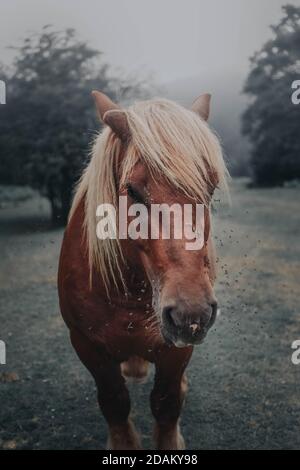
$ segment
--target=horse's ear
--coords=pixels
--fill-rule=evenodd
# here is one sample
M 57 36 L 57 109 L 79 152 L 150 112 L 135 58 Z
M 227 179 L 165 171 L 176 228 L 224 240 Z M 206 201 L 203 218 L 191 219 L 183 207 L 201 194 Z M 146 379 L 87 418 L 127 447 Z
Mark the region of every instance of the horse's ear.
M 196 113 L 203 119 L 207 121 L 209 117 L 210 109 L 211 94 L 201 94 L 193 103 L 191 109 Z
M 129 137 L 129 128 L 126 115 L 118 105 L 111 101 L 109 97 L 102 93 L 98 91 L 92 91 L 92 96 L 94 97 L 99 118 L 104 123 L 108 125 L 119 138 L 123 141 L 127 141 Z

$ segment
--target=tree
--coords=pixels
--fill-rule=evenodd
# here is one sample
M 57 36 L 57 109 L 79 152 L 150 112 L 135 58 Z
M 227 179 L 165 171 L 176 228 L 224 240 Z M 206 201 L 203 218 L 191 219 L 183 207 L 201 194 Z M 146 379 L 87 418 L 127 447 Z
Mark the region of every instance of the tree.
M 99 127 L 90 93 L 95 88 L 102 90 L 116 100 L 141 92 L 146 83 L 141 80 L 123 80 L 113 77 L 107 64 L 102 61 L 102 54 L 77 39 L 74 29 L 64 31 L 55 31 L 47 25 L 41 33 L 28 36 L 20 47 L 15 48 L 16 56 L 12 71 L 2 72 L 0 78 L 4 77 L 7 85 L 7 104 L 0 107 L 0 183 L 25 184 L 37 189 L 48 198 L 51 204 L 53 222 L 64 223 L 67 218 L 73 186 L 85 164 L 91 134 Z
M 245 85 L 244 92 L 252 98 L 248 108 L 243 116 L 243 133 L 249 137 L 252 145 L 252 165 L 254 181 L 257 185 L 279 185 L 292 179 L 300 178 L 300 107 L 293 104 L 291 99 L 293 82 L 300 78 L 300 7 L 285 5 L 283 9 L 284 15 L 278 25 L 272 26 L 273 36 L 251 60 L 251 70 Z

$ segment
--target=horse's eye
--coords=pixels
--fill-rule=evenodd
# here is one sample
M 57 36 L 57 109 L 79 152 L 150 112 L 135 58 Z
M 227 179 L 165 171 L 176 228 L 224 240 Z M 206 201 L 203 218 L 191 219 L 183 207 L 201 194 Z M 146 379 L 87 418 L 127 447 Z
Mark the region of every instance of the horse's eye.
M 139 203 L 143 204 L 144 202 L 142 195 L 139 193 L 137 189 L 133 188 L 134 187 L 130 184 L 128 184 L 126 185 L 127 191 L 128 196 L 132 199 L 137 203 Z

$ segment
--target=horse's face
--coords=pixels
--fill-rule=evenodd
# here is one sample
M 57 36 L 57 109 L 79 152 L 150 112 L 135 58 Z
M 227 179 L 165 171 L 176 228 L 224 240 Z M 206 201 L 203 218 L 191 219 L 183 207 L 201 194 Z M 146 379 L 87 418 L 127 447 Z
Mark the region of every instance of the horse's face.
M 159 318 L 161 331 L 165 339 L 179 346 L 198 343 L 203 339 L 215 320 L 217 307 L 216 300 L 213 294 L 207 246 L 210 228 L 209 211 L 204 210 L 204 244 L 195 250 L 187 250 L 186 234 L 179 237 L 146 237 L 138 236 L 124 243 L 131 243 L 135 249 L 130 251 L 133 257 L 137 254 L 152 286 L 154 309 Z M 224 163 L 220 157 L 221 150 L 212 133 L 201 123 L 209 118 L 210 94 L 200 95 L 192 105 L 191 112 L 163 102 L 156 106 L 142 104 L 126 113 L 101 92 L 93 92 L 100 119 L 107 124 L 118 138 L 118 142 L 122 143 L 125 157 L 128 142 L 134 141 L 136 155 L 143 153 L 144 149 L 148 148 L 147 157 L 157 145 L 166 150 L 161 156 L 167 168 L 170 160 L 175 157 L 170 150 L 176 148 L 181 165 L 184 157 L 188 159 L 186 169 L 180 165 L 179 175 L 189 174 L 191 180 L 195 177 L 204 184 L 212 179 L 210 191 L 217 183 L 219 178 L 225 171 Z M 163 177 L 155 178 L 145 165 L 145 157 L 131 168 L 130 176 L 126 182 L 121 176 L 119 195 L 128 195 L 130 205 L 140 203 L 144 205 L 143 215 L 147 221 L 149 234 L 154 221 L 149 215 L 153 204 L 177 205 L 191 204 L 195 206 L 195 201 L 173 187 Z M 201 154 L 206 154 L 207 161 L 211 161 L 210 156 L 214 155 L 214 165 L 210 164 L 212 168 L 212 175 L 207 174 L 203 182 L 203 176 L 206 172 L 205 167 L 200 171 L 194 166 L 196 174 L 192 176 L 190 170 L 196 158 Z M 171 218 L 171 234 L 174 223 Z M 193 153 L 193 158 L 189 159 L 189 153 Z M 197 157 L 194 155 L 196 145 Z M 125 175 L 130 174 L 123 169 Z M 127 222 L 131 221 L 127 214 Z M 193 114 L 200 116 L 200 120 Z M 191 132 L 190 139 L 187 132 Z M 119 165 L 120 172 L 123 165 Z M 192 220 L 190 225 L 197 221 Z
M 213 324 L 216 316 L 217 306 L 212 287 L 210 276 L 207 242 L 209 236 L 210 226 L 209 210 L 204 209 L 204 244 L 201 249 L 193 250 L 186 250 L 186 241 L 184 233 L 180 239 L 176 239 L 172 236 L 168 239 L 159 238 L 154 240 L 150 235 L 147 239 L 139 238 L 130 242 L 135 246 L 142 264 L 152 286 L 154 309 L 159 318 L 159 322 L 162 334 L 165 339 L 179 347 L 199 343 L 203 340 L 208 330 Z M 183 208 L 183 204 L 191 204 L 195 207 L 195 202 L 182 193 L 171 187 L 165 179 L 156 179 L 150 174 L 142 163 L 138 163 L 134 168 L 129 181 L 127 181 L 119 195 L 128 195 L 128 205 L 140 203 L 146 206 L 149 215 L 147 219 L 148 227 L 148 233 L 151 234 L 151 220 L 150 213 L 152 204 L 166 204 L 170 206 L 177 203 Z M 174 220 L 171 216 L 171 235 L 173 232 Z M 132 217 L 128 216 L 128 223 L 132 222 Z M 192 216 L 195 217 L 195 209 Z M 161 225 L 159 229 L 161 234 Z

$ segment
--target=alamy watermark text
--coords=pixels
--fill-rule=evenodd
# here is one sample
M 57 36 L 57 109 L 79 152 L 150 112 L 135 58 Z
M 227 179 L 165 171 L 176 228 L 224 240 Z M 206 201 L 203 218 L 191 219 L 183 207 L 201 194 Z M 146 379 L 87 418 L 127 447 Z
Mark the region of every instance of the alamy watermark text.
M 96 213 L 96 217 L 101 217 L 96 226 L 96 233 L 98 238 L 102 240 L 109 239 L 130 239 L 134 240 L 141 239 L 164 239 L 185 240 L 185 250 L 201 250 L 204 245 L 204 204 L 187 204 L 181 205 L 177 203 L 170 205 L 165 203 L 159 204 L 151 204 L 148 206 L 139 203 L 133 204 L 128 206 L 127 196 L 120 196 L 118 212 L 112 204 L 108 203 L 100 204 L 97 208 Z
M 0 104 L 6 104 L 6 85 L 4 81 L 2 80 L 0 80 Z
M 6 345 L 4 341 L 0 340 L 0 365 L 5 365 L 6 363 Z

